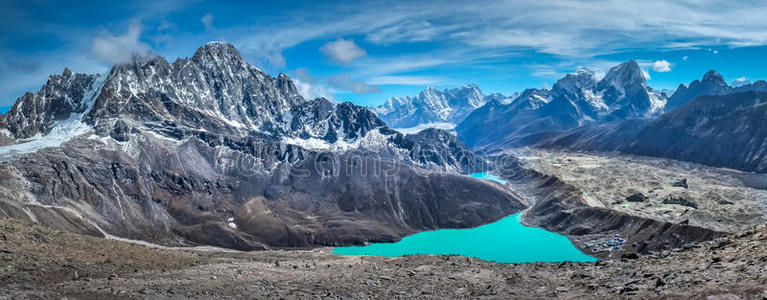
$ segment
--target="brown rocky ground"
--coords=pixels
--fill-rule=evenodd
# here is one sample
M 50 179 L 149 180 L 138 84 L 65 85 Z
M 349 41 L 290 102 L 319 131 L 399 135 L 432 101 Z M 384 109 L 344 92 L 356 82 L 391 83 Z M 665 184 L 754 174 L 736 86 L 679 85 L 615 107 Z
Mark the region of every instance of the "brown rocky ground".
M 330 255 L 331 248 L 307 250 L 282 250 L 245 252 L 198 251 L 155 248 L 63 232 L 6 218 L 0 218 L 0 299 L 36 299 L 65 298 L 72 299 L 197 298 L 368 299 L 417 298 L 433 299 L 456 298 L 658 298 L 761 299 L 765 290 L 767 263 L 767 227 L 760 226 L 742 233 L 678 251 L 665 252 L 657 258 L 649 256 L 608 260 L 592 264 L 501 264 L 454 256 L 413 256 L 400 258 L 341 256 Z

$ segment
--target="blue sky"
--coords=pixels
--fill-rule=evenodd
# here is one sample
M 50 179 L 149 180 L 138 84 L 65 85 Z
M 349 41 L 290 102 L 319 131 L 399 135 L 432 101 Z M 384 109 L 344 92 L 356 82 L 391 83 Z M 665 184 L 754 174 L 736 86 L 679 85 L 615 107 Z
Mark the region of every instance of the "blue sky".
M 227 41 L 234 44 L 248 61 L 270 74 L 286 73 L 296 80 L 302 92 L 309 97 L 321 96 L 368 105 L 378 104 L 392 96 L 413 95 L 427 85 L 446 88 L 475 82 L 486 93 L 498 92 L 509 94 L 526 88 L 551 86 L 558 78 L 581 67 L 587 67 L 599 73 L 620 62 L 635 58 L 648 73 L 650 86 L 675 90 L 677 85 L 699 78 L 710 69 L 718 70 L 730 82 L 742 76 L 752 80 L 767 77 L 767 1 L 535 1 L 359 1 L 353 2 L 313 1 L 261 1 L 225 4 L 208 1 L 104 1 L 89 3 L 82 1 L 2 1 L 0 13 L 0 106 L 10 105 L 26 91 L 37 91 L 50 74 L 61 73 L 64 67 L 83 73 L 107 72 L 113 64 L 125 62 L 133 53 L 162 55 L 170 59 L 191 56 L 198 47 L 211 40 Z

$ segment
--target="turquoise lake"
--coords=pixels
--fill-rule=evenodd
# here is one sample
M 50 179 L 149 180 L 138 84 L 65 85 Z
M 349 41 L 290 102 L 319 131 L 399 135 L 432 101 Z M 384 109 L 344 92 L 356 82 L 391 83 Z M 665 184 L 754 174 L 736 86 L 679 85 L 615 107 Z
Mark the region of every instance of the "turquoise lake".
M 524 226 L 521 222 L 521 212 L 485 225 L 468 229 L 444 229 L 423 232 L 408 236 L 395 243 L 376 243 L 365 246 L 339 247 L 334 249 L 333 254 L 342 255 L 400 256 L 417 254 L 440 255 L 459 255 L 478 258 L 483 260 L 506 263 L 562 262 L 562 261 L 585 262 L 593 262 L 598 259 L 584 254 L 573 245 L 567 237 L 538 228 Z M 470 176 L 490 180 L 503 180 L 487 173 L 475 173 Z
M 502 184 L 506 184 L 506 181 L 497 176 L 491 174 L 487 172 L 481 172 L 479 173 L 473 173 L 469 175 L 469 176 L 480 179 L 490 180 L 498 182 Z

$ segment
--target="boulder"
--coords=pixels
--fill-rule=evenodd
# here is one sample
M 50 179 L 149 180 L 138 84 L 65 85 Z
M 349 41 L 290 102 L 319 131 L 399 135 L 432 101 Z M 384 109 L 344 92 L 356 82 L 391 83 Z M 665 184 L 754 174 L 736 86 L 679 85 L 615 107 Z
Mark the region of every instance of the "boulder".
M 643 202 L 650 199 L 641 193 L 636 193 L 626 197 L 626 201 L 631 202 Z
M 674 181 L 672 184 L 673 187 L 681 187 L 686 189 L 689 187 L 687 183 L 687 179 L 685 178 L 683 179 L 678 181 Z
M 676 196 L 668 195 L 666 199 L 663 200 L 663 204 L 674 204 L 686 206 L 697 209 L 698 207 L 696 203 L 690 201 L 685 199 L 680 196 Z

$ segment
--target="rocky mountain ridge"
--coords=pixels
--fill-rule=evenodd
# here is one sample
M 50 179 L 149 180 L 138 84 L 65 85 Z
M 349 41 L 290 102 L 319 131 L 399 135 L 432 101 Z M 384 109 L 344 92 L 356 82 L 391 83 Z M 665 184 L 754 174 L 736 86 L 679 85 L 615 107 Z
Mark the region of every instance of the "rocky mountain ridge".
M 0 178 L 0 215 L 38 222 L 56 228 L 96 236 L 115 236 L 170 245 L 208 245 L 249 250 L 275 246 L 294 247 L 364 243 L 368 241 L 391 241 L 420 230 L 477 226 L 521 210 L 526 206 L 507 189 L 460 175 L 477 167 L 482 160 L 446 133 L 437 131 L 409 137 L 393 130 L 366 108 L 349 103 L 334 104 L 324 99 L 304 100 L 286 75 L 271 77 L 244 61 L 232 44 L 215 42 L 199 48 L 193 57 L 178 59 L 172 64 L 160 57 L 135 58 L 131 63 L 114 66 L 107 76 L 65 74 L 53 77 L 39 92 L 22 97 L 7 115 L 0 116 Z

